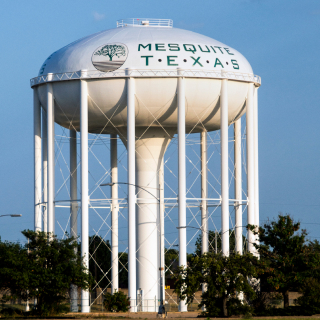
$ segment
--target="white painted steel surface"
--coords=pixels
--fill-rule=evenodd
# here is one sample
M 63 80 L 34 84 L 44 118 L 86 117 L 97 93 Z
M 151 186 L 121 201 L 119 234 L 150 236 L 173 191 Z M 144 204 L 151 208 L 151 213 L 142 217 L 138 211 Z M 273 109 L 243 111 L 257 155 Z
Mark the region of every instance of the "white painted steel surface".
M 248 61 L 237 51 L 213 39 L 189 31 L 172 28 L 168 20 L 158 20 L 159 24 L 169 24 L 164 27 L 154 26 L 155 21 L 133 19 L 132 28 L 123 19 L 119 24 L 120 28 L 108 30 L 83 38 L 53 53 L 42 65 L 38 77 L 31 80 L 31 85 L 37 87 L 38 97 L 43 108 L 48 114 L 48 202 L 47 206 L 49 231 L 54 232 L 54 120 L 63 127 L 81 131 L 81 153 L 82 257 L 88 254 L 88 198 L 88 140 L 87 133 L 118 134 L 128 151 L 128 242 L 129 294 L 132 306 L 131 311 L 136 311 L 136 293 L 138 288 L 142 289 L 143 295 L 148 304 L 144 311 L 156 311 L 156 301 L 159 297 L 159 278 L 160 256 L 164 259 L 164 252 L 160 253 L 160 243 L 164 246 L 163 231 L 164 200 L 163 187 L 163 156 L 172 136 L 178 132 L 179 192 L 178 196 L 179 228 L 179 265 L 186 265 L 186 185 L 185 134 L 191 132 L 201 132 L 202 140 L 202 234 L 203 252 L 208 250 L 206 217 L 208 207 L 216 204 L 207 199 L 205 131 L 221 130 L 221 165 L 222 183 L 221 196 L 222 218 L 222 251 L 225 256 L 229 254 L 229 194 L 228 167 L 228 126 L 238 121 L 248 108 L 253 108 L 253 84 L 260 85 L 260 78 L 254 75 Z M 257 149 L 257 120 L 256 127 L 247 129 L 248 150 L 248 193 L 249 200 L 248 219 L 254 224 L 256 220 L 258 201 L 257 177 L 258 171 L 257 161 L 259 153 L 254 153 L 252 148 Z M 100 57 L 107 46 L 120 46 L 122 51 L 108 61 Z M 112 186 L 112 225 L 116 227 L 116 190 Z M 241 182 L 236 169 L 236 201 L 240 199 Z M 82 313 L 89 310 L 87 291 L 83 292 Z M 116 266 L 113 257 L 112 292 L 116 287 Z M 249 112 L 246 117 L 250 127 L 258 113 L 253 115 Z M 115 258 L 116 249 L 113 245 L 118 234 L 112 233 L 112 254 Z M 185 301 L 180 301 L 180 311 L 187 311 Z M 235 210 L 239 225 L 239 211 L 242 207 L 238 206 Z M 117 161 L 112 152 L 111 162 Z M 81 104 L 81 112 L 77 111 Z
M 255 225 L 259 227 L 259 170 L 258 149 L 258 89 L 256 86 L 254 89 L 254 167 L 255 173 L 254 171 L 255 187 Z
M 159 282 L 159 257 L 158 253 L 160 244 L 158 235 L 159 221 L 159 209 L 160 205 L 159 198 L 159 176 L 158 174 L 165 151 L 172 137 L 161 128 L 149 128 L 148 132 L 143 129 L 136 128 L 136 139 L 135 146 L 136 154 L 135 158 L 136 164 L 136 192 L 137 196 L 136 215 L 136 242 L 137 251 L 136 255 L 137 261 L 137 288 L 141 288 L 144 292 L 144 299 L 148 300 L 155 298 L 157 302 L 159 298 L 158 280 Z M 146 306 L 145 311 L 153 312 L 158 306 L 149 304 L 148 309 Z
M 248 224 L 255 225 L 255 218 L 254 214 L 255 206 L 254 196 L 255 198 L 254 181 L 255 183 L 254 174 L 255 173 L 254 166 L 254 84 L 248 84 L 249 89 L 248 94 L 246 106 L 246 122 L 247 144 L 247 196 L 249 201 L 247 209 L 247 218 Z M 252 231 L 248 230 L 248 251 L 253 253 L 255 250 L 253 245 L 254 241 L 254 236 Z
M 208 231 L 209 233 L 208 226 L 208 217 L 207 202 L 206 198 L 208 197 L 207 192 L 208 187 L 207 178 L 207 132 L 205 131 L 200 132 L 201 138 L 201 142 L 200 140 L 201 148 L 201 195 L 202 199 L 201 206 L 201 232 L 202 242 L 201 253 L 203 254 L 209 251 L 209 242 Z
M 254 223 L 258 228 L 260 224 L 259 219 L 259 171 L 258 150 L 258 89 L 256 86 L 254 89 L 254 117 L 253 115 L 254 121 L 254 154 L 254 189 L 255 187 L 254 193 L 255 203 L 254 205 L 255 209 L 254 211 L 255 221 Z M 255 237 L 255 243 L 259 243 L 259 238 L 257 234 Z M 257 249 L 256 251 L 256 255 L 258 255 Z
M 226 80 L 222 80 L 221 88 L 220 103 L 221 124 L 220 128 L 221 150 L 221 227 L 222 249 L 222 254 L 229 257 L 229 168 L 228 161 L 229 163 L 228 144 L 228 80 L 224 79 Z
M 37 233 L 37 231 L 42 231 L 42 223 L 41 192 L 42 177 L 41 154 L 41 106 L 38 98 L 37 91 L 36 87 L 33 91 L 33 96 L 34 130 L 34 206 L 34 229 Z
M 160 284 L 159 288 L 160 294 L 159 292 L 160 300 L 160 302 L 162 298 L 164 304 L 165 296 L 165 230 L 164 226 L 165 222 L 164 216 L 165 218 L 165 213 L 164 190 L 165 185 L 164 180 L 164 158 L 162 157 L 159 170 L 159 195 L 160 199 L 159 212 L 159 220 L 160 224 L 159 237 L 160 244 L 158 254 L 160 260 L 159 264 L 160 272 L 160 281 L 162 281 L 162 288 Z M 162 296 L 161 295 L 161 290 L 162 292 Z
M 39 76 L 49 73 L 59 74 L 69 72 L 73 72 L 85 69 L 90 71 L 95 69 L 92 63 L 92 56 L 96 49 L 105 44 L 114 43 L 118 43 L 125 44 L 128 49 L 128 54 L 124 64 L 119 67 L 119 70 L 129 68 L 143 70 L 155 69 L 172 70 L 178 67 L 184 69 L 200 69 L 205 71 L 220 70 L 252 74 L 252 69 L 249 63 L 241 53 L 234 49 L 218 41 L 206 36 L 191 31 L 175 28 L 161 28 L 144 26 L 137 28 L 129 27 L 111 29 L 96 33 L 82 38 L 56 51 L 47 58 L 40 69 Z M 146 66 L 146 58 L 141 58 L 141 56 L 152 56 Z M 168 56 L 177 58 L 169 58 L 175 61 L 168 61 Z M 196 63 L 192 56 L 196 59 L 201 57 Z M 151 48 L 146 45 L 151 44 Z M 218 58 L 219 62 L 215 59 Z
M 177 113 L 176 104 L 177 78 L 135 78 L 136 109 L 136 127 L 156 127 L 160 125 L 167 130 L 174 130 L 173 134 L 177 132 Z M 89 132 L 110 134 L 115 133 L 119 134 L 119 130 L 126 127 L 127 123 L 126 84 L 126 79 L 117 79 L 87 80 L 90 99 L 88 109 L 89 115 Z M 207 79 L 185 78 L 186 98 L 188 105 L 186 112 L 186 132 L 201 132 L 204 125 L 207 131 L 220 130 L 220 124 L 219 99 L 221 87 L 221 79 Z M 78 81 L 52 83 L 55 100 L 58 106 L 55 110 L 55 118 L 57 123 L 69 129 L 71 120 L 75 130 L 80 131 L 79 113 L 75 111 L 80 103 L 77 97 L 80 95 Z M 245 111 L 242 107 L 247 95 L 248 84 L 244 82 L 229 81 L 228 90 L 228 123 L 231 124 L 236 119 L 243 115 Z M 41 84 L 38 88 L 41 103 L 46 109 L 45 88 Z M 106 125 L 106 117 L 112 120 L 112 124 Z
M 47 141 L 48 153 L 47 151 L 48 157 L 47 171 L 48 173 L 48 185 L 47 190 L 48 194 L 47 198 L 48 202 L 47 204 L 48 224 L 48 232 L 55 234 L 55 208 L 54 204 L 55 190 L 55 160 L 54 156 L 55 154 L 54 149 L 55 151 L 54 142 L 54 122 L 55 116 L 54 111 L 54 99 L 52 86 L 51 82 L 46 85 L 46 97 L 47 117 L 47 121 L 48 137 Z
M 70 208 L 70 233 L 71 237 L 77 238 L 78 236 L 77 219 L 78 208 L 77 195 L 77 132 L 71 129 L 69 130 L 70 136 L 70 201 L 71 199 Z
M 135 201 L 136 203 L 135 192 L 135 163 L 135 83 L 133 78 L 128 78 L 127 81 L 127 154 L 128 183 L 128 295 L 130 299 L 131 306 L 130 311 L 135 313 L 136 309 L 136 235 L 136 214 Z
M 186 143 L 185 138 L 186 131 L 185 108 L 185 102 L 186 98 L 185 93 L 186 92 L 185 85 L 186 80 L 182 77 L 178 79 L 178 92 L 177 90 L 178 98 L 178 152 L 178 208 L 179 242 L 179 266 L 187 267 L 187 260 L 186 262 L 187 254 L 186 247 L 187 247 L 186 224 L 186 155 L 185 151 Z M 179 312 L 187 312 L 187 305 L 185 300 L 180 300 L 179 305 Z
M 84 80 L 80 80 L 80 123 L 81 133 L 80 138 L 81 160 L 81 255 L 83 258 L 83 264 L 89 271 L 89 204 L 88 181 L 88 93 L 87 82 Z M 88 289 L 81 289 L 81 312 L 85 313 L 90 312 L 89 291 Z
M 43 183 L 42 198 L 43 206 L 42 204 L 43 224 L 43 231 L 46 232 L 48 231 L 48 224 L 47 203 L 47 198 L 48 170 L 47 166 L 48 162 L 48 150 L 47 141 L 48 137 L 47 122 L 47 113 L 42 107 L 42 125 L 41 123 L 42 129 L 42 175 Z
M 241 118 L 234 123 L 234 175 L 235 183 L 234 181 L 235 193 L 235 207 L 234 205 L 235 211 L 235 251 L 242 255 L 243 250 L 243 246 L 242 235 L 243 237 L 242 228 L 242 186 L 242 159 L 241 154 L 242 150 L 241 145 L 242 138 L 241 133 Z
M 118 226 L 118 215 L 119 211 L 118 196 L 118 165 L 117 154 L 118 156 L 117 147 L 117 135 L 113 133 L 110 137 L 110 155 L 111 177 L 111 197 L 112 201 L 111 218 L 111 276 L 111 292 L 112 294 L 119 290 L 119 286 L 118 267 L 119 263 L 118 254 L 118 244 L 119 240 L 118 237 L 119 233 Z
M 70 150 L 70 236 L 76 239 L 78 238 L 77 217 L 78 212 L 77 189 L 77 132 L 71 129 L 69 130 L 70 138 L 70 146 L 69 144 Z M 78 288 L 75 284 L 71 284 L 70 291 L 70 312 L 78 312 Z M 77 249 L 74 250 L 77 252 Z

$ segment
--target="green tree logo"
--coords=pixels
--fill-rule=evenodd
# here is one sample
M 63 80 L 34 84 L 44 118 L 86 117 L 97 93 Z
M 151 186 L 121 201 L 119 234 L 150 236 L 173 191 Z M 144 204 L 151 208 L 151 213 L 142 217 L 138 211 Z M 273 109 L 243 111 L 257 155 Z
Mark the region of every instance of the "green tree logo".
M 126 54 L 126 50 L 124 46 L 120 45 L 105 45 L 99 50 L 94 53 L 94 55 L 102 56 L 106 56 L 109 57 L 109 61 L 112 61 L 113 57 L 115 56 L 119 58 L 119 57 L 127 55 Z

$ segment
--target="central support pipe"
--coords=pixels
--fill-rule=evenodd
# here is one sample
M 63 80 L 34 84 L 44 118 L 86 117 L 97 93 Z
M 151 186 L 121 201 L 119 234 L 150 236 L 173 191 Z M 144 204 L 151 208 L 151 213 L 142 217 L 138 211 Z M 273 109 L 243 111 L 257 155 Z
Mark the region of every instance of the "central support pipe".
M 161 128 L 151 127 L 146 131 L 142 128 L 136 129 L 137 138 L 136 141 L 136 182 L 137 204 L 136 209 L 137 233 L 136 237 L 137 241 L 137 287 L 143 290 L 144 294 L 144 311 L 151 312 L 158 311 L 158 299 L 161 298 L 159 275 L 160 245 L 159 233 L 162 229 L 163 223 L 159 223 L 161 218 L 159 214 L 161 206 L 159 184 L 159 171 L 163 160 L 163 156 L 171 137 Z M 156 305 L 151 301 L 156 301 Z M 164 251 L 162 246 L 161 251 Z

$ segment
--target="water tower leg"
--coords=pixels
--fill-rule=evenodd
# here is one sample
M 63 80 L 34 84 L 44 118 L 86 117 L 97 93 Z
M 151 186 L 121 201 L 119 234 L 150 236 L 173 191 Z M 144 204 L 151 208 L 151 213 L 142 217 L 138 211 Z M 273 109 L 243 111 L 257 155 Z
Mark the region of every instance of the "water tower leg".
M 259 176 L 258 155 L 258 87 L 255 87 L 254 90 L 254 166 L 255 174 L 254 172 L 255 178 L 255 225 L 259 227 Z
M 34 107 L 34 198 L 35 202 L 34 213 L 34 229 L 37 233 L 37 231 L 42 231 L 41 206 L 41 185 L 42 181 L 41 160 L 41 107 L 40 102 L 38 98 L 37 89 L 33 89 Z
M 117 150 L 117 134 L 111 134 L 110 137 L 111 138 L 110 143 L 110 152 L 111 174 L 111 183 L 115 183 L 111 188 L 111 197 L 112 201 L 111 206 L 111 227 L 112 225 L 111 234 L 111 259 L 112 263 L 111 270 L 111 292 L 112 294 L 118 291 L 119 284 L 118 277 L 118 213 L 119 209 L 118 200 L 118 184 L 116 184 L 118 181 L 118 173 Z
M 203 254 L 209 251 L 208 248 L 208 223 L 207 202 L 206 197 L 207 199 L 207 131 L 202 131 L 201 134 L 201 196 L 202 200 L 201 209 L 201 220 L 202 238 L 202 242 L 201 253 Z
M 43 180 L 43 230 L 44 232 L 48 232 L 48 222 L 47 205 L 47 201 L 48 171 L 47 165 L 48 163 L 48 154 L 47 139 L 48 135 L 47 124 L 47 113 L 43 108 L 42 110 L 42 168 L 43 176 L 42 174 Z
M 76 238 L 78 233 L 77 226 L 77 213 L 78 209 L 77 196 L 77 140 L 76 131 L 70 128 L 70 201 L 70 236 Z M 70 312 L 78 312 L 78 290 L 77 285 L 71 284 L 70 293 Z
M 128 295 L 131 300 L 131 312 L 136 312 L 136 238 L 136 215 L 135 185 L 135 136 L 135 97 L 134 78 L 128 78 L 127 81 L 127 139 L 128 183 Z
M 178 199 L 179 241 L 179 266 L 185 266 L 186 268 L 187 262 L 186 258 L 187 254 L 186 247 L 187 247 L 186 234 L 186 169 L 185 138 L 186 129 L 185 128 L 185 79 L 181 77 L 178 80 Z M 180 300 L 179 307 L 179 312 L 187 312 L 187 305 L 185 300 Z
M 54 203 L 55 189 L 55 163 L 54 140 L 54 101 L 52 85 L 51 83 L 47 83 L 47 118 L 48 138 L 47 142 L 48 150 L 48 164 L 47 168 L 48 172 L 48 189 L 47 187 L 48 194 L 47 198 L 48 198 L 47 206 L 48 218 L 48 232 L 55 234 L 55 207 Z
M 160 281 L 159 296 L 163 303 L 165 302 L 165 253 L 164 255 L 165 250 L 164 231 L 165 233 L 164 226 L 165 205 L 164 202 L 164 158 L 162 157 L 160 165 L 159 174 L 158 172 L 159 178 L 159 196 L 160 200 L 159 209 L 159 219 L 160 227 L 159 238 L 160 244 L 159 251 L 160 262 L 159 260 L 160 276 Z
M 80 84 L 80 128 L 81 134 L 80 138 L 81 154 L 81 255 L 84 260 L 83 261 L 86 268 L 89 269 L 89 234 L 88 203 L 88 145 L 88 93 L 87 82 L 81 79 Z M 89 291 L 87 288 L 86 290 L 82 289 L 81 296 L 81 312 L 83 313 L 90 312 L 89 295 Z
M 224 80 L 222 80 L 220 100 L 220 104 L 221 122 L 220 126 L 221 140 L 221 202 L 222 200 L 221 209 L 221 216 L 222 226 L 221 230 L 222 238 L 222 254 L 225 256 L 229 256 L 229 186 L 228 165 L 229 161 L 228 154 L 228 90 L 228 82 L 225 78 Z
M 208 240 L 209 236 L 208 232 L 208 220 L 207 199 L 206 201 L 207 195 L 207 131 L 203 130 L 201 133 L 201 190 L 201 196 L 202 200 L 201 209 L 201 217 L 202 241 L 201 254 L 208 252 Z M 207 284 L 203 282 L 202 287 L 202 292 L 207 291 Z M 203 307 L 202 310 L 205 311 L 205 307 Z
M 242 171 L 241 148 L 241 118 L 234 123 L 234 158 L 235 192 L 235 251 L 242 255 L 243 250 L 242 235 Z
M 254 157 L 254 84 L 249 82 L 248 87 L 248 93 L 246 105 L 246 119 L 247 141 L 247 191 L 248 203 L 247 212 L 248 216 L 247 218 L 248 224 L 254 225 L 255 223 L 254 207 L 255 203 L 254 198 L 255 195 L 254 190 Z M 249 229 L 248 234 L 248 251 L 254 254 L 255 250 L 253 245 L 254 241 L 254 237 L 253 233 Z

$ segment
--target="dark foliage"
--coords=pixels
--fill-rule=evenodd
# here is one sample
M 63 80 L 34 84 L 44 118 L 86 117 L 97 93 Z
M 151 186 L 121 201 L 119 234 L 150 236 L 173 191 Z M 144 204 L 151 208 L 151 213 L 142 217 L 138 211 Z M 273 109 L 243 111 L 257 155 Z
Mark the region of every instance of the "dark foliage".
M 107 311 L 114 312 L 126 312 L 129 310 L 130 306 L 130 298 L 125 295 L 122 291 L 117 291 L 119 292 L 115 292 L 113 295 L 110 293 L 106 293 L 104 297 L 104 307 L 105 307 Z
M 111 245 L 109 240 L 105 240 L 99 236 L 93 236 L 89 238 L 89 251 L 92 258 L 89 262 L 89 270 L 95 282 L 94 286 L 98 287 L 103 288 L 111 287 L 110 281 L 111 275 Z M 128 284 L 128 276 L 127 267 L 128 257 L 127 253 L 119 252 L 119 284 L 121 288 L 127 288 Z
M 34 232 L 30 230 L 26 230 L 22 232 L 31 242 L 23 246 L 6 242 L 0 244 L 0 289 L 7 291 L 7 296 L 2 297 L 6 299 L 19 298 L 25 301 L 29 300 L 34 296 L 37 300 L 37 308 L 33 311 L 40 315 L 50 315 L 61 311 L 62 303 L 68 294 L 71 283 L 85 289 L 89 288 L 91 281 L 90 277 L 79 256 L 76 252 L 77 244 L 73 238 L 68 238 L 60 240 L 53 236 L 43 232 Z
M 176 287 L 175 291 L 178 295 L 180 299 L 186 299 L 188 304 L 192 303 L 196 291 L 198 291 L 203 283 L 207 284 L 207 290 L 202 294 L 199 308 L 205 306 L 206 310 L 203 315 L 212 317 L 227 316 L 250 313 L 252 310 L 251 306 L 240 299 L 239 293 L 242 292 L 246 300 L 251 300 L 255 298 L 255 292 L 247 278 L 257 278 L 256 267 L 259 263 L 256 257 L 250 254 L 240 255 L 236 254 L 229 257 L 225 257 L 220 254 L 209 253 L 199 257 L 194 257 L 189 267 L 186 268 L 180 267 L 176 275 Z
M 259 228 L 258 232 L 254 231 L 259 237 L 260 243 L 255 245 L 260 255 L 261 261 L 264 267 L 264 271 L 260 276 L 262 282 L 267 290 L 271 292 L 279 292 L 283 295 L 285 308 L 289 307 L 289 291 L 298 291 L 304 282 L 317 268 L 319 264 L 319 255 L 314 253 L 306 243 L 306 231 L 302 229 L 299 234 L 300 223 L 295 223 L 289 215 L 279 215 L 278 220 L 265 225 Z M 251 230 L 255 230 L 254 226 L 249 226 Z

